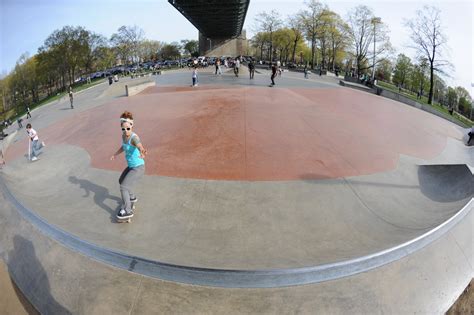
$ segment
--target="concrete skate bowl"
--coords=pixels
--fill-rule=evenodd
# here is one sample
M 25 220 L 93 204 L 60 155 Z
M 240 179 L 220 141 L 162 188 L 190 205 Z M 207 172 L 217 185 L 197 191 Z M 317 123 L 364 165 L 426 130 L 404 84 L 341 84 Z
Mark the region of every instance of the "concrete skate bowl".
M 324 93 L 301 90 L 298 97 L 294 91 L 257 91 L 264 99 L 257 100 L 253 89 L 220 89 L 225 95 L 225 101 L 206 90 L 161 90 L 159 100 L 150 89 L 134 98 L 121 99 L 46 128 L 40 132 L 49 142 L 40 164 L 26 165 L 14 144 L 8 154 L 11 161 L 2 176 L 4 194 L 22 216 L 47 235 L 73 250 L 99 261 L 140 274 L 171 281 L 208 286 L 229 287 L 276 287 L 314 283 L 345 277 L 375 268 L 400 259 L 433 242 L 462 220 L 472 209 L 473 181 L 466 166 L 417 166 L 411 158 L 428 159 L 441 154 L 448 138 L 455 139 L 461 134 L 450 125 L 408 109 L 393 108 L 393 104 L 364 99 L 366 108 L 352 102 L 341 110 L 332 103 L 324 103 Z M 97 141 L 116 138 L 119 113 L 132 106 L 136 115 L 138 132 L 154 158 L 147 161 L 147 175 L 137 187 L 141 197 L 140 213 L 130 225 L 109 224 L 117 205 L 117 179 L 124 164 L 105 162 L 117 145 L 117 141 Z M 380 117 L 383 126 L 396 126 L 385 117 L 390 108 L 400 115 L 408 126 L 388 135 L 376 133 L 382 126 L 375 124 L 366 129 L 367 122 L 354 116 Z M 333 95 L 337 103 L 358 94 L 338 91 Z M 275 101 L 285 98 L 295 107 L 289 110 Z M 25 167 L 34 167 L 34 176 L 25 176 Z M 353 116 L 351 128 L 340 128 L 340 123 L 349 123 Z M 383 144 L 387 137 L 393 140 L 390 144 Z M 418 127 L 420 116 L 426 123 Z
M 466 196 L 459 196 L 459 200 L 455 201 L 450 197 L 450 202 L 446 203 L 449 193 L 437 195 L 437 199 L 445 199 L 443 206 L 418 209 L 399 209 L 398 215 L 390 214 L 369 207 L 370 201 L 362 199 L 368 206 L 364 213 L 338 218 L 339 226 L 334 226 L 339 235 L 332 235 L 329 229 L 323 230 L 323 225 L 332 225 L 327 221 L 319 226 L 312 226 L 317 236 L 313 239 L 301 239 L 286 237 L 287 244 L 282 244 L 282 238 L 267 239 L 261 245 L 260 252 L 256 250 L 252 252 L 253 262 L 248 256 L 249 247 L 245 247 L 246 239 L 241 233 L 239 243 L 244 244 L 240 250 L 228 250 L 216 251 L 212 248 L 198 247 L 217 244 L 205 244 L 198 238 L 207 233 L 189 233 L 182 238 L 191 239 L 196 251 L 202 253 L 201 259 L 214 253 L 213 262 L 214 267 L 219 261 L 223 267 L 235 264 L 243 257 L 247 259 L 238 267 L 251 266 L 275 266 L 275 258 L 286 263 L 287 268 L 265 268 L 247 269 L 202 267 L 196 264 L 189 264 L 197 253 L 183 244 L 179 250 L 184 251 L 179 254 L 168 255 L 168 259 L 173 259 L 181 264 L 166 262 L 166 258 L 161 260 L 156 256 L 151 259 L 145 251 L 138 255 L 131 246 L 126 253 L 120 235 L 102 235 L 100 231 L 88 230 L 86 221 L 82 222 L 75 216 L 74 224 L 81 228 L 76 231 L 70 225 L 67 231 L 57 225 L 59 221 L 49 217 L 46 222 L 44 209 L 33 211 L 25 207 L 17 200 L 27 200 L 25 196 L 13 196 L 8 188 L 2 184 L 2 189 L 10 204 L 14 204 L 21 216 L 50 238 L 77 252 L 116 267 L 164 280 L 207 286 L 230 287 L 276 287 L 315 283 L 335 279 L 370 270 L 402 258 L 424 247 L 443 235 L 464 218 L 472 210 L 472 179 L 464 172 L 458 171 L 466 181 L 462 183 L 462 187 L 470 187 L 470 191 L 465 191 Z M 297 246 L 303 242 L 306 247 L 306 267 L 299 266 L 302 256 L 296 251 L 291 251 L 290 247 Z M 142 235 L 140 240 L 150 252 L 158 249 L 153 245 L 161 241 L 147 238 Z M 133 227 L 144 230 L 150 230 L 139 221 L 134 221 L 135 226 L 126 226 L 127 233 L 135 233 Z M 310 227 L 302 221 L 315 221 L 304 217 L 296 220 L 305 235 Z M 296 233 L 283 226 L 280 221 L 280 233 Z M 56 212 L 55 216 L 64 217 L 71 215 L 65 208 L 65 213 L 60 214 Z M 227 231 L 220 236 L 227 242 L 230 233 Z M 424 167 L 423 173 L 428 172 L 432 180 L 434 172 Z M 333 262 L 319 264 L 323 256 Z M 109 244 L 102 243 L 98 238 L 108 238 Z M 245 211 L 241 216 L 243 221 L 248 222 Z M 422 189 L 432 195 L 431 190 L 426 187 Z M 435 177 L 440 184 L 443 180 L 439 177 Z M 362 212 L 362 207 L 352 211 Z M 298 213 L 293 213 L 291 217 L 298 217 Z M 278 225 L 276 220 L 268 224 Z M 258 237 L 255 234 L 247 239 Z M 280 217 L 283 213 L 274 213 Z M 314 265 L 309 265 L 309 261 L 313 261 Z M 205 222 L 194 222 L 198 225 Z M 62 194 L 69 193 L 65 189 Z M 165 254 L 167 249 L 163 247 Z M 219 257 L 222 253 L 225 257 Z M 309 247 L 313 243 L 313 248 Z

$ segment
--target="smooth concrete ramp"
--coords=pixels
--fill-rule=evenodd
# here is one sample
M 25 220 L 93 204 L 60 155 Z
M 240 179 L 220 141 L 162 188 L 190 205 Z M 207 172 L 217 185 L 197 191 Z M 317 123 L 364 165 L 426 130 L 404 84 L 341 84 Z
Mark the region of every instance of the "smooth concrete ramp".
M 371 313 L 375 311 L 394 314 L 407 313 L 431 313 L 442 314 L 448 309 L 473 276 L 474 254 L 472 250 L 474 215 L 471 207 L 464 218 L 453 226 L 439 238 L 410 254 L 373 270 L 334 280 L 311 285 L 260 289 L 230 289 L 182 284 L 152 278 L 99 262 L 64 245 L 64 240 L 51 238 L 36 224 L 20 213 L 11 203 L 6 201 L 7 196 L 2 192 L 2 207 L 0 212 L 1 244 L 0 252 L 12 278 L 38 310 L 45 314 L 102 314 L 106 313 L 123 314 L 176 313 L 184 314 L 207 313 L 217 314 L 226 311 L 242 314 L 255 313 L 269 314 L 280 313 L 292 313 L 297 309 L 303 313 L 345 313 L 349 310 L 355 313 Z M 132 259 L 127 269 L 133 271 L 139 262 Z
M 369 313 L 375 309 L 388 313 L 445 311 L 473 276 L 472 234 L 474 182 L 469 167 L 473 151 L 461 143 L 461 131 L 456 127 L 428 116 L 358 92 L 338 93 L 340 99 L 351 96 L 345 108 L 335 109 L 325 98 L 312 99 L 331 91 L 293 90 L 291 86 L 264 94 L 267 101 L 290 91 L 294 99 L 290 108 L 275 103 L 273 110 L 249 101 L 258 89 L 238 87 L 240 80 L 227 76 L 223 80 L 233 80 L 235 86 L 220 89 L 204 84 L 194 91 L 183 85 L 178 94 L 175 88 L 159 86 L 127 99 L 104 95 L 104 86 L 84 95 L 80 102 L 85 107 L 74 114 L 58 113 L 55 105 L 38 112 L 33 123 L 48 144 L 37 163 L 28 163 L 24 155 L 24 134 L 17 134 L 7 154 L 7 165 L 0 175 L 0 252 L 14 281 L 42 313 L 126 313 L 141 314 L 153 312 L 194 313 L 220 313 L 231 310 L 241 313 L 339 312 Z M 118 181 L 122 164 L 111 164 L 106 158 L 116 145 L 117 113 L 131 105 L 135 113 L 159 113 L 157 121 L 149 114 L 141 119 L 144 143 L 159 154 L 148 156 L 147 174 L 135 189 L 140 199 L 136 216 L 131 224 L 116 224 L 114 217 L 120 203 Z M 384 111 L 407 117 L 407 128 L 388 144 L 383 136 L 360 138 L 378 126 L 365 129 L 363 119 L 353 120 L 352 134 L 360 132 L 360 137 L 349 143 L 346 131 L 326 137 L 336 121 L 348 123 L 353 115 L 371 112 L 377 106 L 381 108 L 380 117 L 385 117 Z M 213 155 L 217 156 L 213 171 L 202 162 Z M 268 130 L 287 130 L 288 136 L 275 138 Z M 415 121 L 426 118 L 423 128 L 414 131 Z M 175 130 L 187 129 L 177 139 L 170 137 Z M 232 174 L 225 172 L 233 163 L 240 165 Z M 228 103 L 221 104 L 216 94 L 226 95 Z M 159 136 L 146 138 L 146 122 L 153 134 Z M 298 162 L 312 169 L 307 172 L 297 168 Z M 97 100 L 98 104 L 87 104 L 87 95 Z M 360 96 L 366 107 L 352 103 Z M 280 123 L 282 113 L 288 113 L 285 124 Z M 253 156 L 242 154 L 243 148 L 254 152 Z M 258 128 L 260 120 L 272 128 Z M 188 100 L 180 107 L 177 96 Z M 210 75 L 202 80 L 216 81 L 217 77 Z M 304 143 L 315 143 L 307 152 Z M 207 103 L 203 108 L 193 98 Z M 186 78 L 174 75 L 170 81 Z M 193 176 L 199 168 L 206 170 Z
M 234 287 L 262 287 L 311 283 L 345 276 L 376 267 L 402 257 L 427 244 L 424 239 L 421 244 L 413 244 L 397 253 L 379 254 L 425 235 L 432 239 L 430 232 L 456 217 L 450 224 L 456 224 L 470 209 L 465 207 L 474 194 L 474 178 L 465 165 L 445 166 L 416 166 L 402 160 L 396 171 L 336 180 L 293 182 L 261 182 L 247 183 L 146 177 L 137 188 L 141 201 L 138 205 L 137 215 L 132 224 L 115 224 L 114 216 L 119 206 L 118 194 L 105 187 L 113 187 L 120 173 L 90 168 L 88 155 L 82 150 L 71 146 L 58 146 L 45 153 L 42 163 L 28 164 L 22 159 L 12 162 L 2 175 L 10 192 L 16 201 L 28 209 L 33 209 L 39 219 L 67 233 L 59 237 L 73 239 L 74 247 L 77 239 L 96 245 L 93 255 L 101 255 L 101 249 L 124 254 L 126 259 L 119 264 L 127 266 L 129 257 L 135 257 L 137 265 L 133 270 L 147 275 L 185 283 Z M 196 271 L 192 276 L 181 276 L 179 269 L 167 270 L 166 274 L 155 265 L 141 266 L 138 261 L 157 261 L 159 266 L 181 266 Z M 205 269 L 235 271 L 235 275 L 220 279 L 197 272 Z M 376 255 L 373 264 L 364 258 Z

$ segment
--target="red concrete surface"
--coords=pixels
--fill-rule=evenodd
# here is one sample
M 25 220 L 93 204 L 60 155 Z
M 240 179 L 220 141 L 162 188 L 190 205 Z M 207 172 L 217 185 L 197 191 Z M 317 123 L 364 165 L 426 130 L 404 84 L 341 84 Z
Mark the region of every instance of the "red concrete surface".
M 103 106 L 87 111 L 38 131 L 42 139 L 49 145 L 65 143 L 81 146 L 90 153 L 93 167 L 120 171 L 126 166 L 122 157 L 110 162 L 109 157 L 120 146 L 121 136 L 119 117 L 124 110 L 130 110 L 135 116 L 135 130 L 148 150 L 146 173 L 175 177 L 227 180 L 286 180 L 335 178 L 380 172 L 395 169 L 400 153 L 429 160 L 443 151 L 448 137 L 461 138 L 461 132 L 452 124 L 440 118 L 408 106 L 380 97 L 349 89 L 299 89 L 250 87 L 230 88 L 206 86 L 197 88 L 170 87 L 150 88 L 140 95 L 128 98 L 121 98 Z M 7 160 L 24 154 L 27 142 L 14 144 L 7 153 Z

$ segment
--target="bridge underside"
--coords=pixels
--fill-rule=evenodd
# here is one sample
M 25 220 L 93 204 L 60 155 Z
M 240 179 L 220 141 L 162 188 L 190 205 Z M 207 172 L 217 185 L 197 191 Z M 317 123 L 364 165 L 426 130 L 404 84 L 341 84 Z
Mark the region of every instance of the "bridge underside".
M 169 0 L 169 2 L 189 20 L 199 31 L 204 37 L 212 39 L 228 39 L 236 37 L 241 34 L 250 0 L 229 0 L 224 2 L 217 0 Z

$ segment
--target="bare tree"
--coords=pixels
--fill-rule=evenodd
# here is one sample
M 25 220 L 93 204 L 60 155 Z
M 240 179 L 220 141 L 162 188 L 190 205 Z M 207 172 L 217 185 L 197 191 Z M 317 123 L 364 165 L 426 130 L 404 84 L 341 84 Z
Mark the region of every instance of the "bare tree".
M 406 21 L 406 26 L 411 30 L 411 39 L 413 43 L 411 47 L 415 49 L 419 55 L 424 57 L 428 60 L 430 68 L 430 85 L 428 99 L 428 103 L 432 104 L 433 99 L 434 79 L 435 71 L 443 73 L 443 67 L 452 65 L 448 61 L 439 59 L 442 55 L 447 42 L 447 37 L 443 34 L 441 21 L 440 10 L 435 7 L 425 5 L 421 10 L 417 10 L 416 16 L 414 19 Z
M 140 28 L 135 25 L 133 26 L 122 26 L 118 29 L 117 33 L 114 33 L 111 38 L 111 41 L 116 48 L 119 54 L 126 62 L 131 59 L 132 63 L 135 62 L 139 62 L 140 56 L 140 45 L 144 38 L 144 31 Z
M 378 62 L 383 59 L 384 55 L 393 51 L 388 35 L 388 28 L 382 23 L 380 19 L 375 17 L 372 11 L 368 6 L 360 5 L 351 10 L 348 17 L 349 33 L 353 48 L 352 53 L 356 62 L 357 74 L 359 77 L 363 71 L 373 67 L 377 64 L 377 61 L 368 66 L 369 62 L 369 58 L 374 60 L 379 59 Z M 375 52 L 369 48 L 374 42 L 374 35 L 375 37 L 375 42 L 378 43 Z
M 275 31 L 281 27 L 282 21 L 278 12 L 273 9 L 270 13 L 262 12 L 258 14 L 256 20 L 257 24 L 256 28 L 257 32 L 263 32 L 268 33 L 269 39 L 268 37 L 269 43 L 269 54 L 270 62 L 272 62 L 273 46 L 273 36 Z

